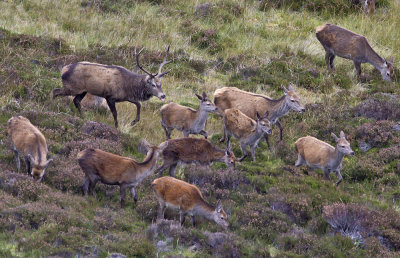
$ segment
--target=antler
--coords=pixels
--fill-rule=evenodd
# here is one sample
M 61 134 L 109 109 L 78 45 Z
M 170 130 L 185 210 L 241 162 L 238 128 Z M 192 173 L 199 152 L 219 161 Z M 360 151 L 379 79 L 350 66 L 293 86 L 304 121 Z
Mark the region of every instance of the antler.
M 140 65 L 139 60 L 140 53 L 144 50 L 144 46 L 139 52 L 138 54 L 135 46 L 135 53 L 137 66 L 144 72 L 150 76 L 153 77 L 155 77 L 158 73 L 154 75 L 151 73 L 147 71 Z
M 160 66 L 157 75 L 158 73 L 160 78 L 161 77 L 170 72 L 171 71 L 167 71 L 162 73 L 162 70 L 163 66 L 171 62 L 171 60 L 169 61 L 167 61 L 167 58 L 169 53 L 170 45 L 168 45 L 166 52 L 166 54 L 163 61 Z

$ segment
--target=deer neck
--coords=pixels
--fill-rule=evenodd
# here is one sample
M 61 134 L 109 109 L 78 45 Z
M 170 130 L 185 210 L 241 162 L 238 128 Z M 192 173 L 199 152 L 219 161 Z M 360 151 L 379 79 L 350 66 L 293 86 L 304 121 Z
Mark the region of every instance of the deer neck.
M 221 162 L 225 162 L 225 151 L 214 148 L 213 152 L 212 153 L 212 160 L 215 161 Z
M 152 173 L 156 166 L 156 162 L 159 155 L 159 153 L 156 148 L 152 147 L 150 151 L 147 154 L 145 158 L 142 162 L 137 164 L 138 166 L 138 168 L 136 174 L 136 180 L 139 182 L 144 178 Z M 135 166 L 131 169 L 135 170 Z
M 261 128 L 262 127 L 260 127 L 256 125 L 256 127 L 254 133 L 253 133 L 248 137 L 247 142 L 250 143 L 254 143 L 259 141 L 260 139 L 264 134 L 264 133 Z
M 215 211 L 215 207 L 212 206 L 202 199 L 198 201 L 193 210 L 193 214 L 202 216 L 208 219 L 209 220 L 213 220 L 212 217 L 213 212 Z
M 209 112 L 202 109 L 202 108 L 198 108 L 200 109 L 196 111 L 195 118 L 191 127 L 194 132 L 198 132 L 202 130 L 205 126 L 205 125 Z
M 343 159 L 344 155 L 343 153 L 339 152 L 337 148 L 335 148 L 335 152 L 334 150 L 332 157 L 333 158 L 332 161 L 332 165 L 331 163 L 332 168 L 337 168 L 341 163 Z
M 284 97 L 276 101 L 276 103 L 274 103 L 270 111 L 269 119 L 271 122 L 271 123 L 275 124 L 279 118 L 287 114 L 290 110 L 289 104 L 288 106 L 286 102 L 286 97 Z
M 383 70 L 384 68 L 385 59 L 384 59 L 380 56 L 368 45 L 366 57 L 366 61 L 372 65 L 381 72 L 382 68 Z

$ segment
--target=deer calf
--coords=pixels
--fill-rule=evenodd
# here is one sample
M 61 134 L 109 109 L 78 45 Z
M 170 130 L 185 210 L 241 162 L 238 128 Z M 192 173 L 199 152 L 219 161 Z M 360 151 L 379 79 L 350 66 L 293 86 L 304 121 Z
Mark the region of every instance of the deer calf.
M 206 139 L 190 138 L 181 138 L 177 139 L 171 139 L 163 143 L 158 147 L 163 150 L 161 152 L 163 163 L 157 170 L 159 176 L 161 176 L 164 170 L 169 167 L 169 172 L 170 176 L 175 177 L 175 170 L 179 162 L 180 163 L 188 164 L 193 163 L 203 165 L 209 165 L 214 162 L 224 162 L 228 168 L 233 168 L 235 164 L 236 158 L 234 154 L 230 149 L 224 150 L 218 149 Z
M 227 109 L 224 111 L 223 128 L 223 136 L 220 142 L 223 142 L 227 135 L 227 148 L 230 148 L 230 140 L 232 135 L 239 140 L 243 156 L 238 160 L 241 161 L 248 155 L 247 150 L 247 146 L 250 146 L 251 153 L 253 161 L 256 161 L 255 150 L 259 141 L 265 134 L 271 134 L 272 130 L 271 128 L 271 124 L 267 117 L 268 117 L 269 112 L 267 111 L 262 118 L 257 112 L 256 115 L 257 119 L 256 121 L 247 116 L 238 109 L 237 108 Z
M 196 94 L 196 95 L 200 101 L 200 106 L 198 110 L 197 110 L 174 103 L 164 104 L 160 110 L 161 112 L 161 123 L 162 127 L 165 131 L 168 140 L 170 138 L 171 132 L 174 128 L 180 131 L 183 131 L 184 137 L 188 137 L 190 133 L 191 134 L 201 134 L 207 139 L 208 134 L 204 130 L 204 129 L 209 112 L 213 112 L 217 110 L 217 108 L 214 103 L 210 101 L 205 92 L 204 91 L 202 96 Z
M 376 53 L 369 44 L 365 37 L 354 33 L 338 26 L 330 24 L 325 24 L 316 28 L 316 36 L 317 38 L 323 46 L 326 52 L 325 59 L 328 69 L 329 70 L 335 70 L 334 63 L 335 55 L 343 58 L 352 60 L 356 69 L 358 78 L 361 78 L 361 63 L 369 63 L 375 67 L 380 72 L 383 79 L 390 82 L 394 76 L 393 58 L 389 61 L 387 61 Z
M 59 96 L 75 96 L 73 100 L 75 106 L 81 113 L 81 102 L 87 93 L 97 96 L 105 98 L 114 118 L 115 127 L 118 127 L 117 110 L 116 112 L 115 103 L 128 101 L 136 105 L 137 109 L 137 113 L 136 117 L 131 124 L 132 126 L 140 120 L 140 110 L 141 106 L 140 101 L 146 101 L 153 96 L 158 97 L 162 102 L 166 97 L 161 87 L 161 78 L 169 72 L 161 72 L 164 65 L 171 62 L 166 60 L 169 52 L 168 46 L 164 60 L 160 66 L 157 73 L 153 74 L 145 70 L 139 63 L 139 56 L 143 49 L 137 53 L 135 48 L 136 61 L 137 65 L 145 74 L 136 74 L 121 66 L 108 65 L 86 62 L 79 62 L 62 67 L 62 79 L 63 87 L 58 89 L 53 89 L 53 99 Z
M 215 91 L 214 96 L 214 102 L 220 111 L 224 111 L 231 108 L 236 108 L 255 121 L 257 117 L 256 113 L 265 114 L 268 110 L 269 114 L 268 119 L 272 124 L 276 124 L 280 130 L 280 140 L 282 140 L 283 128 L 278 119 L 288 113 L 292 110 L 301 113 L 305 112 L 305 108 L 301 103 L 300 98 L 290 83 L 288 90 L 283 86 L 284 95 L 278 99 L 275 100 L 263 95 L 242 91 L 235 87 L 224 87 Z M 269 148 L 270 146 L 268 139 L 268 134 L 266 134 L 265 138 Z
M 295 147 L 298 154 L 298 158 L 294 166 L 300 166 L 306 164 L 313 170 L 316 168 L 322 169 L 324 173 L 325 179 L 330 179 L 329 174 L 331 172 L 335 172 L 338 178 L 337 185 L 342 181 L 342 177 L 340 173 L 342 166 L 342 161 L 344 156 L 347 155 L 353 156 L 355 152 L 351 149 L 350 144 L 345 137 L 345 135 L 341 130 L 339 139 L 334 133 L 331 134 L 337 143 L 336 148 L 325 142 L 319 140 L 313 137 L 309 136 L 299 138 L 295 143 Z
M 20 163 L 19 154 L 23 156 L 26 166 L 27 172 L 31 174 L 36 181 L 40 182 L 45 174 L 45 170 L 54 159 L 47 160 L 48 151 L 45 137 L 28 119 L 22 116 L 14 116 L 8 120 L 7 124 L 8 128 L 8 135 L 11 141 L 12 149 L 14 153 L 18 172 L 20 172 Z
M 155 179 L 152 184 L 153 189 L 160 206 L 158 212 L 158 219 L 164 219 L 164 214 L 166 207 L 178 208 L 180 211 L 180 222 L 182 226 L 184 222 L 186 213 L 191 217 L 192 226 L 195 226 L 195 215 L 199 215 L 204 217 L 209 220 L 214 222 L 226 229 L 229 225 L 225 211 L 223 209 L 220 201 L 218 201 L 216 208 L 205 201 L 200 191 L 196 186 L 177 179 L 172 177 L 165 176 L 165 177 Z
M 135 188 L 141 181 L 152 173 L 156 165 L 156 162 L 159 154 L 157 146 L 150 147 L 144 160 L 140 163 L 130 158 L 120 156 L 97 149 L 86 149 L 77 154 L 77 158 L 80 166 L 85 175 L 85 181 L 82 187 L 83 194 L 86 195 L 89 189 L 89 194 L 93 194 L 93 190 L 96 184 L 99 180 L 103 183 L 109 185 L 120 185 L 120 202 L 121 208 L 124 206 L 125 200 L 126 189 L 130 189 L 132 197 L 136 204 L 137 198 Z

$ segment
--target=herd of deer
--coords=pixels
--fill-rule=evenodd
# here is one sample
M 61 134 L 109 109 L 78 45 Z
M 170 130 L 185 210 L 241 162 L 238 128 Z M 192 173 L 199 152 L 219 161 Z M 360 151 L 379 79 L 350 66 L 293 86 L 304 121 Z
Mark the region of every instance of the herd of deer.
M 147 150 L 146 158 L 141 162 L 97 149 L 85 149 L 78 154 L 77 160 L 86 177 L 82 187 L 83 194 L 92 193 L 96 183 L 100 181 L 105 184 L 120 186 L 120 205 L 124 205 L 126 189 L 129 189 L 136 204 L 137 201 L 135 187 L 156 169 L 157 161 L 160 156 L 163 163 L 157 170 L 159 177 L 153 181 L 152 186 L 159 204 L 158 218 L 163 218 L 166 206 L 178 208 L 180 212 L 180 222 L 184 223 L 185 215 L 190 215 L 194 225 L 194 215 L 200 215 L 224 227 L 228 227 L 227 216 L 219 201 L 215 207 L 206 202 L 196 186 L 174 178 L 174 171 L 179 163 L 196 163 L 202 165 L 208 165 L 215 161 L 223 162 L 230 168 L 234 167 L 236 158 L 231 149 L 230 142 L 232 135 L 240 142 L 242 153 L 241 162 L 247 155 L 247 146 L 250 146 L 252 160 L 256 160 L 255 149 L 263 135 L 269 147 L 268 135 L 272 132 L 271 127 L 274 123 L 279 127 L 281 141 L 283 128 L 278 119 L 292 110 L 301 113 L 306 112 L 292 85 L 287 88 L 283 87 L 284 95 L 276 100 L 263 95 L 251 93 L 232 87 L 217 89 L 214 94 L 214 104 L 205 93 L 196 96 L 200 101 L 200 108 L 196 110 L 174 103 L 165 104 L 161 109 L 161 126 L 165 131 L 167 140 L 158 146 L 152 146 L 143 142 Z M 137 114 L 131 125 L 140 120 L 140 101 L 145 101 L 156 95 L 162 102 L 166 97 L 161 87 L 161 78 L 169 72 L 162 72 L 163 66 L 169 63 L 168 59 L 169 47 L 156 75 L 147 71 L 139 64 L 139 57 L 142 50 L 136 53 L 136 64 L 145 74 L 134 73 L 123 67 L 85 62 L 79 62 L 65 66 L 62 70 L 62 78 L 63 88 L 53 90 L 53 98 L 60 96 L 74 96 L 73 102 L 78 110 L 81 111 L 81 101 L 88 92 L 93 98 L 100 97 L 105 99 L 112 113 L 116 127 L 118 127 L 117 113 L 115 103 L 125 101 L 133 102 L 137 108 Z M 365 37 L 331 24 L 326 24 L 316 28 L 316 36 L 326 51 L 326 63 L 329 70 L 334 69 L 333 61 L 336 55 L 344 58 L 353 60 L 358 76 L 361 76 L 361 63 L 370 63 L 379 70 L 384 80 L 391 81 L 394 75 L 393 60 L 387 61 L 376 53 L 370 46 Z M 18 172 L 20 171 L 19 155 L 23 155 L 27 170 L 39 183 L 43 177 L 46 168 L 53 159 L 47 159 L 48 151 L 44 135 L 27 119 L 21 116 L 14 116 L 8 122 L 8 133 L 15 156 Z M 329 172 L 336 172 L 338 179 L 336 186 L 343 180 L 340 172 L 343 155 L 355 155 L 341 130 L 339 137 L 332 133 L 337 145 L 336 147 L 310 136 L 302 137 L 296 141 L 295 146 L 298 156 L 295 166 L 307 165 L 312 169 L 318 168 L 323 170 L 324 176 L 329 179 Z M 220 141 L 228 140 L 226 150 L 219 149 L 207 140 L 208 133 L 204 130 L 207 118 L 210 111 L 223 117 L 223 136 Z M 170 139 L 173 128 L 183 132 L 184 138 Z M 200 134 L 206 139 L 190 138 L 188 134 Z M 168 167 L 170 176 L 161 177 L 163 172 Z

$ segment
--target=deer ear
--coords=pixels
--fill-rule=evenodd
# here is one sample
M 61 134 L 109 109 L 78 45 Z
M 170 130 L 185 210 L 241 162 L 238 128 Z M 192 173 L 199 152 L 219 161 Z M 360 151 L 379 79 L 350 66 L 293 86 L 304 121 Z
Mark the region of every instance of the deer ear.
M 206 93 L 204 92 L 202 93 L 203 99 L 206 99 L 207 97 Z
M 195 94 L 199 100 L 203 100 L 203 97 L 197 94 Z
M 29 160 L 31 164 L 35 163 L 35 161 L 32 156 L 33 155 L 28 154 L 27 157 L 28 155 L 28 160 Z
M 268 118 L 269 114 L 269 110 L 268 112 L 267 110 L 263 117 L 266 118 Z
M 334 139 L 337 143 L 339 139 L 332 131 L 331 135 Z
M 259 121 L 261 118 L 258 112 L 256 112 L 256 116 Z
M 221 212 L 222 208 L 222 205 L 220 200 L 218 200 L 216 210 L 218 213 Z
M 282 85 L 283 90 L 285 95 L 287 95 L 288 91 L 285 86 Z
M 345 138 L 345 135 L 343 131 L 341 131 L 340 134 L 340 138 Z
M 389 61 L 389 63 L 393 64 L 394 62 L 394 57 L 392 56 Z
M 231 150 L 227 149 L 226 148 L 225 153 L 228 157 L 230 155 L 230 151 Z
M 289 89 L 288 87 L 289 91 L 294 91 L 293 85 L 291 82 L 289 85 Z
M 42 167 L 47 168 L 48 165 L 52 162 L 53 162 L 53 159 L 51 159 L 47 160 L 47 161 L 44 165 L 44 166 Z

